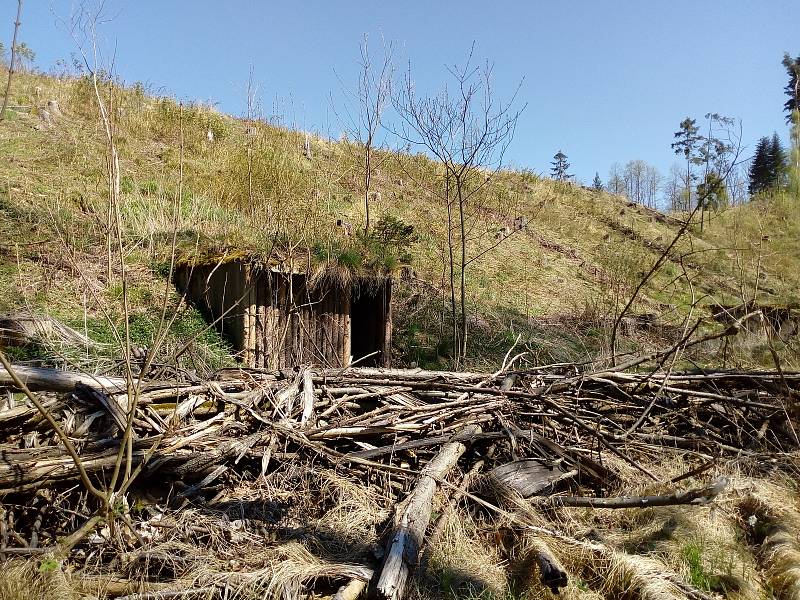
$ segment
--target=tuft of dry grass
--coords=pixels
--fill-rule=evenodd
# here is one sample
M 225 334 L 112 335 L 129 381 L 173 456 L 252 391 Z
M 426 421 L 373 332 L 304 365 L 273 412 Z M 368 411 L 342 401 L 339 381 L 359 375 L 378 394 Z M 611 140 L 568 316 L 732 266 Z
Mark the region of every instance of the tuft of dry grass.
M 787 489 L 770 483 L 758 482 L 750 482 L 750 488 L 736 505 L 748 531 L 750 540 L 754 547 L 754 553 L 764 572 L 764 577 L 778 600 L 800 600 L 800 512 L 797 507 L 797 497 L 787 493 Z
M 71 583 L 71 578 L 63 571 L 60 563 L 50 558 L 43 558 L 39 560 L 22 560 L 16 559 L 5 562 L 0 570 L 0 599 L 5 600 L 76 600 L 80 597 Z

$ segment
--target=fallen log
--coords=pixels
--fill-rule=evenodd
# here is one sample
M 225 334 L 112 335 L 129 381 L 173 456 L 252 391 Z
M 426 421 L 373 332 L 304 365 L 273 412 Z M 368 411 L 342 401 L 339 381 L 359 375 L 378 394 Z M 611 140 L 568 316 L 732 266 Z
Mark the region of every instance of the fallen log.
M 366 587 L 368 582 L 361 579 L 355 578 L 345 585 L 341 586 L 333 597 L 333 600 L 356 600 L 362 593 Z
M 546 489 L 552 487 L 562 480 L 577 475 L 577 470 L 566 471 L 562 468 L 561 461 L 548 461 L 537 458 L 513 461 L 496 467 L 490 472 L 489 476 L 495 478 L 499 484 L 507 486 L 516 491 L 524 498 L 534 496 Z
M 727 485 L 728 481 L 724 477 L 716 480 L 707 486 L 666 495 L 636 496 L 628 496 L 608 498 L 557 496 L 551 496 L 540 503 L 552 506 L 600 508 L 614 509 L 627 508 L 640 508 L 692 504 L 705 504 L 717 497 Z
M 533 563 L 537 565 L 539 573 L 539 577 L 542 584 L 550 589 L 554 594 L 558 594 L 561 588 L 567 586 L 569 581 L 568 574 L 560 562 L 553 554 L 547 544 L 537 535 L 530 533 L 525 533 L 523 536 L 523 543 L 527 550 L 526 564 Z
M 58 392 L 69 392 L 74 390 L 79 383 L 90 388 L 104 390 L 108 392 L 118 392 L 126 390 L 126 379 L 116 377 L 109 377 L 64 371 L 57 369 L 16 365 L 12 369 L 22 381 L 32 390 L 44 390 Z M 13 377 L 4 367 L 0 365 L 0 387 L 14 387 Z
M 431 518 L 432 503 L 438 480 L 442 479 L 456 463 L 467 447 L 461 442 L 450 442 L 445 444 L 423 470 L 414 489 L 406 500 L 396 519 L 396 525 L 386 549 L 386 557 L 375 588 L 377 597 L 383 600 L 399 600 L 403 597 L 410 570 L 416 566 L 425 533 Z

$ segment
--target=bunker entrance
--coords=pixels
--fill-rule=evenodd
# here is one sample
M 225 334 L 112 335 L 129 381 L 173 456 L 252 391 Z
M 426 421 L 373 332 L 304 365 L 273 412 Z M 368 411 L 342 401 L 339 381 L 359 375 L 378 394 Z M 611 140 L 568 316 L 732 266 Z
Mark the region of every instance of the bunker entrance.
M 354 288 L 351 303 L 351 352 L 352 360 L 357 362 L 357 366 L 380 366 L 390 364 L 390 353 L 391 321 L 389 313 L 389 302 L 390 294 L 388 288 L 390 284 L 388 282 L 374 289 L 368 287 Z

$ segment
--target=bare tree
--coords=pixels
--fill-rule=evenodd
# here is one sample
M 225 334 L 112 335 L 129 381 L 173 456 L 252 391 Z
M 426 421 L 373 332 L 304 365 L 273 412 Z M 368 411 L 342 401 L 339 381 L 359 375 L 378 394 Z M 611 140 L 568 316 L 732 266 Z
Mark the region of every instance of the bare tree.
M 615 162 L 610 167 L 607 186 L 606 185 L 607 191 L 613 194 L 625 194 L 625 185 L 623 171 L 619 164 Z
M 368 44 L 368 37 L 365 33 L 360 49 L 359 72 L 357 88 L 353 94 L 358 110 L 356 116 L 347 112 L 346 134 L 360 146 L 363 171 L 364 197 L 363 196 L 365 215 L 364 232 L 368 234 L 370 227 L 370 203 L 372 179 L 376 166 L 374 162 L 376 149 L 378 149 L 377 138 L 381 125 L 384 111 L 390 99 L 394 71 L 393 60 L 394 49 L 392 44 L 382 39 L 383 53 L 379 62 L 373 63 Z
M 664 248 L 653 265 L 644 275 L 634 289 L 623 309 L 617 314 L 612 327 L 610 343 L 611 351 L 611 360 L 612 366 L 616 366 L 617 338 L 620 324 L 631 308 L 644 288 L 670 257 L 673 250 L 676 246 L 690 230 L 691 224 L 695 216 L 715 190 L 709 187 L 697 190 L 697 202 L 691 210 L 673 237 L 672 241 Z M 741 135 L 737 139 L 737 145 L 730 155 L 730 160 L 726 160 L 727 170 L 718 178 L 725 182 L 736 164 L 741 148 Z M 692 182 L 691 170 L 687 169 L 686 182 Z M 692 189 L 687 186 L 687 199 Z M 687 123 L 688 119 L 682 125 Z
M 464 66 L 451 66 L 448 71 L 454 81 L 452 89 L 446 86 L 436 95 L 425 97 L 418 96 L 412 79 L 410 65 L 399 93 L 393 97 L 395 107 L 402 120 L 399 136 L 408 143 L 425 149 L 438 160 L 443 169 L 440 193 L 447 215 L 448 263 L 454 358 L 455 367 L 461 368 L 467 355 L 468 327 L 466 289 L 467 267 L 497 244 L 477 250 L 469 244 L 482 234 L 477 233 L 478 222 L 485 223 L 487 218 L 475 218 L 479 213 L 477 203 L 479 196 L 502 166 L 504 154 L 513 137 L 518 118 L 524 108 L 514 109 L 518 87 L 508 103 L 501 103 L 495 98 L 492 86 L 492 67 L 488 62 L 482 67 L 472 66 L 474 45 Z
M 656 208 L 657 204 L 657 194 L 662 178 L 660 174 L 656 168 L 641 160 L 634 160 L 627 163 L 623 172 L 623 180 L 625 187 L 625 193 L 629 199 L 637 203 L 645 205 L 651 208 Z
M 670 166 L 670 173 L 666 181 L 664 188 L 664 204 L 673 212 L 678 212 L 690 210 L 690 204 L 688 195 L 690 191 L 689 183 L 686 178 L 686 173 L 680 164 L 675 163 Z
M 732 171 L 727 180 L 728 194 L 731 206 L 743 205 L 747 200 L 749 196 L 748 190 L 749 180 L 749 175 L 748 171 L 749 165 L 747 162 L 741 162 Z
M 632 160 L 627 163 L 625 167 L 623 176 L 625 184 L 626 195 L 630 200 L 639 204 L 644 204 L 644 197 L 645 181 L 647 164 L 641 160 Z
M 2 108 L 0 110 L 0 121 L 4 120 L 8 104 L 10 94 L 12 78 L 15 68 L 17 62 L 16 58 L 17 44 L 17 36 L 21 21 L 20 21 L 23 3 L 23 0 L 18 0 L 17 12 L 15 22 L 14 31 L 12 39 L 11 51 L 8 75 Z

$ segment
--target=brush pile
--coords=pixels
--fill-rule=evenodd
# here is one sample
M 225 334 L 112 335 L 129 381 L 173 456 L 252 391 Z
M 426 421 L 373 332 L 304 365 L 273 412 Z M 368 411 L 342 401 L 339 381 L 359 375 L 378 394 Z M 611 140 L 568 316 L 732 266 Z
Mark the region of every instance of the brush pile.
M 566 538 L 532 516 L 562 507 L 623 508 L 708 503 L 727 485 L 721 478 L 688 489 L 684 480 L 698 481 L 720 461 L 746 460 L 767 470 L 781 470 L 798 448 L 800 374 L 781 372 L 630 373 L 620 370 L 586 373 L 569 364 L 524 371 L 505 371 L 492 374 L 358 368 L 330 370 L 303 367 L 291 371 L 223 370 L 207 381 L 142 381 L 136 395 L 125 380 L 26 367 L 14 368 L 72 442 L 86 474 L 99 490 L 114 484 L 117 519 L 105 514 L 96 528 L 74 535 L 98 510 L 84 488 L 76 462 L 41 412 L 22 396 L 8 373 L 0 368 L 0 388 L 9 400 L 0 412 L 0 556 L 56 556 L 94 566 L 82 578 L 85 593 L 101 597 L 155 598 L 180 597 L 300 597 L 311 592 L 353 599 L 366 590 L 384 599 L 405 596 L 412 574 L 426 559 L 426 546 L 442 533 L 443 517 L 463 502 L 485 522 L 512 522 L 522 539 L 539 533 L 530 548 L 541 581 L 556 592 L 567 584 L 568 573 L 548 549 L 547 539 L 577 544 L 590 553 L 594 545 Z M 625 472 L 669 488 L 656 495 L 612 496 Z M 655 461 L 677 456 L 685 463 L 685 473 L 666 483 L 648 467 Z M 330 523 L 351 502 L 349 535 Z M 227 549 L 252 547 L 265 550 L 257 561 Z M 675 589 L 694 598 L 711 597 L 676 580 Z M 130 428 L 130 444 L 120 452 L 120 441 Z M 198 550 L 218 546 L 213 560 Z M 357 518 L 359 507 L 370 507 L 370 517 Z

